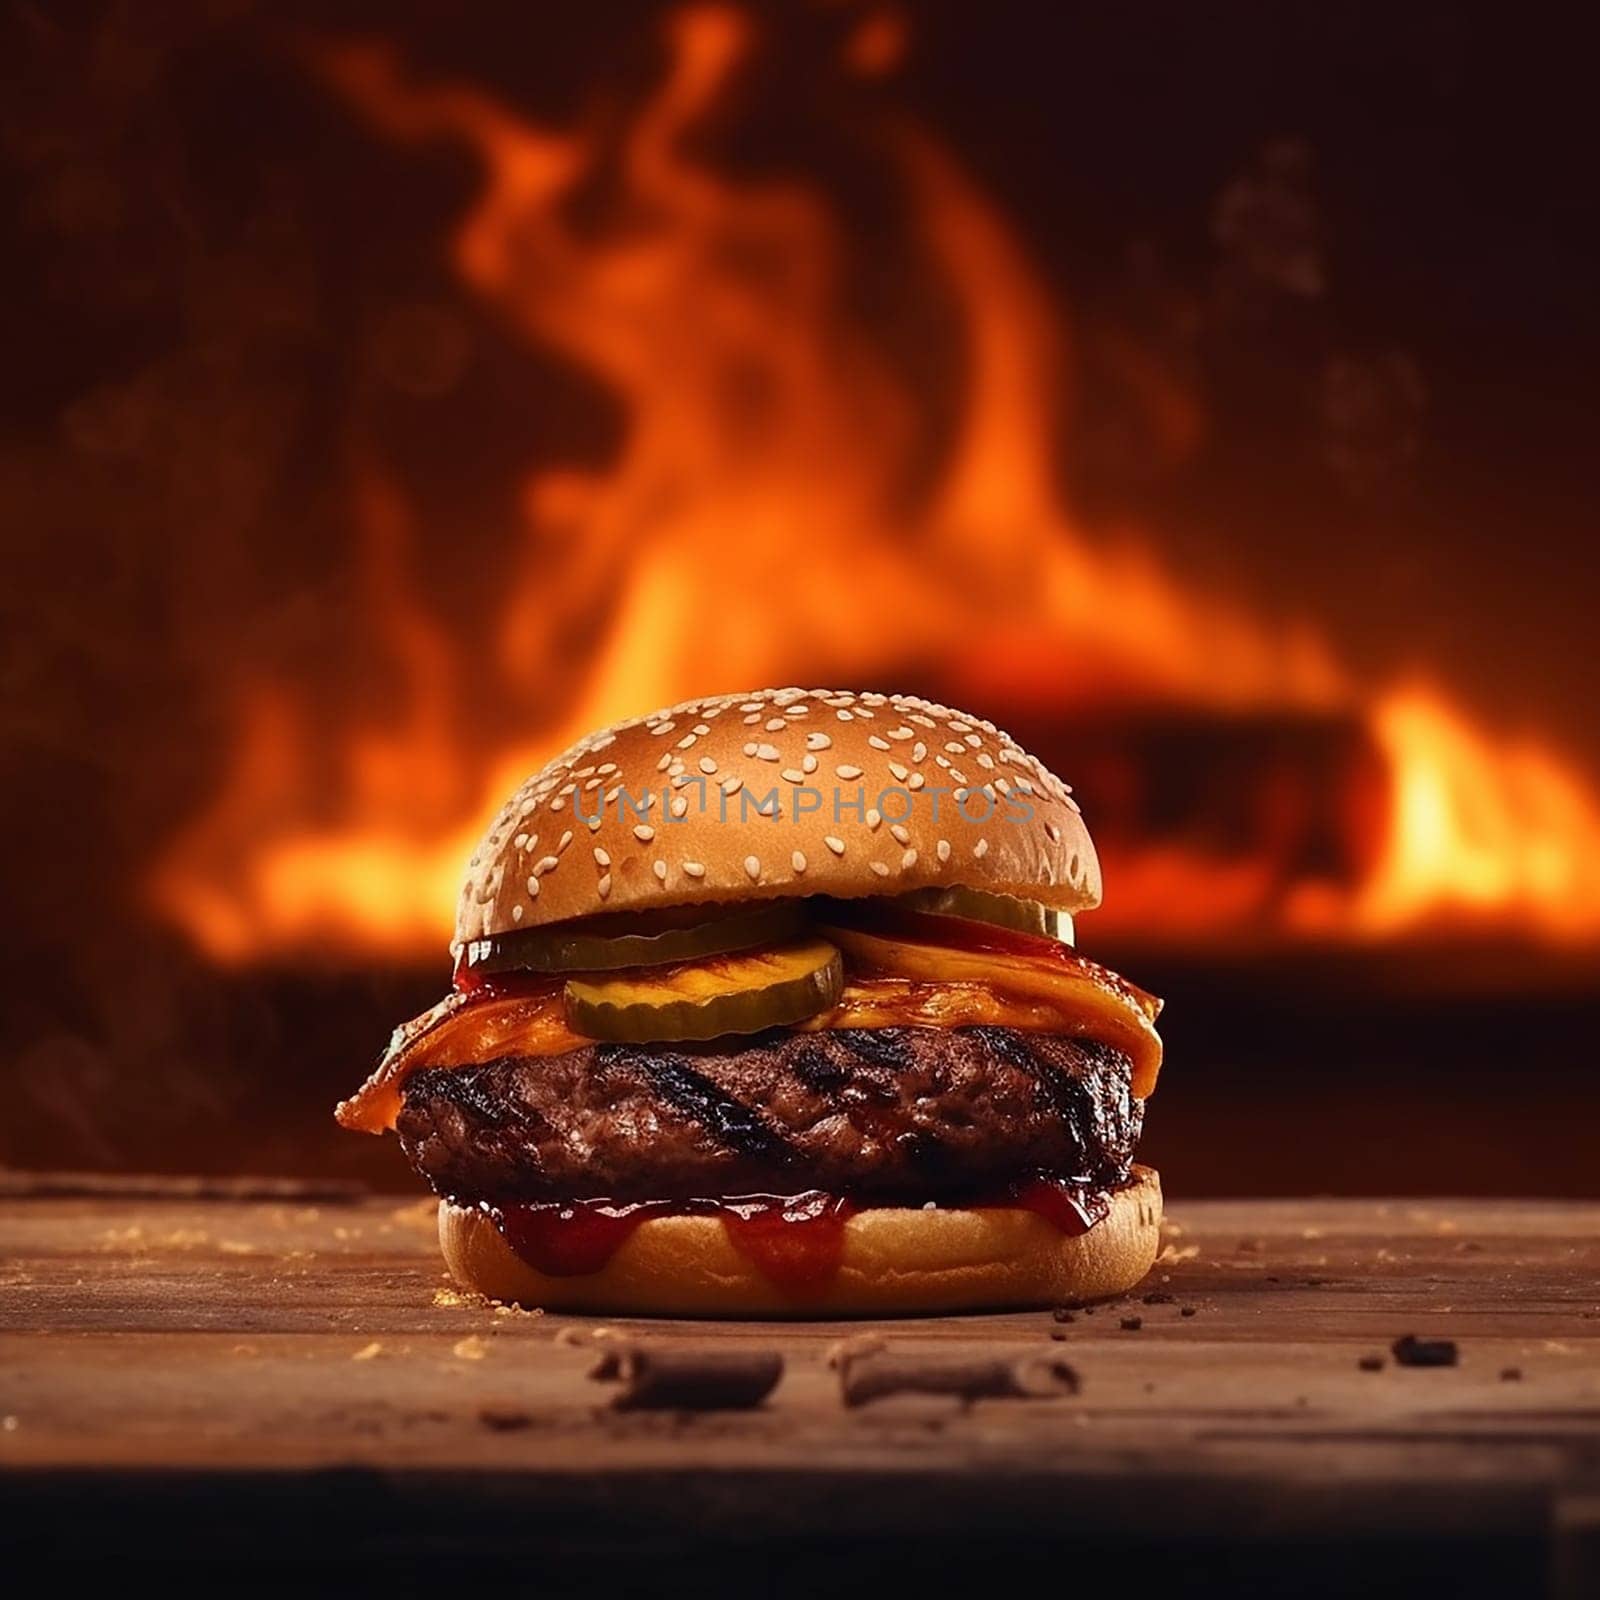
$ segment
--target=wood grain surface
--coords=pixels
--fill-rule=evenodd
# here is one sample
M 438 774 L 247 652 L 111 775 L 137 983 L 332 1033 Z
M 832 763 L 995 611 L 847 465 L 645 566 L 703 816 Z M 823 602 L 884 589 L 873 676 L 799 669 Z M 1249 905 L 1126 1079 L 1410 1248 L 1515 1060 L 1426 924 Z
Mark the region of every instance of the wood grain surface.
M 349 1551 L 514 1560 L 537 1549 L 554 1594 L 612 1559 L 635 1576 L 664 1550 L 888 1548 L 997 1553 L 1174 1559 L 1190 1577 L 1251 1552 L 1319 1552 L 1289 1592 L 1308 1593 L 1354 1551 L 1386 1550 L 1384 1572 L 1473 1575 L 1500 1593 L 1600 1594 L 1595 1532 L 1600 1525 L 1600 1204 L 1528 1202 L 1209 1202 L 1175 1207 L 1156 1272 L 1125 1301 L 1057 1320 L 1046 1312 L 881 1323 L 706 1323 L 613 1319 L 604 1327 L 661 1348 L 778 1349 L 784 1378 L 760 1410 L 697 1414 L 612 1411 L 587 1371 L 606 1335 L 593 1320 L 485 1306 L 450 1290 L 438 1261 L 431 1204 L 378 1199 L 315 1202 L 87 1197 L 0 1199 L 0 1537 L 18 1548 L 72 1554 L 76 1528 L 114 1528 L 124 1554 L 160 1556 L 178 1531 L 194 1560 L 249 1548 L 283 1562 Z M 1081 1380 L 1073 1395 L 978 1401 L 906 1395 L 847 1410 L 826 1355 L 838 1339 L 880 1333 L 899 1357 L 1063 1355 Z M 1407 1332 L 1457 1340 L 1459 1365 L 1434 1369 L 1397 1367 L 1387 1350 Z

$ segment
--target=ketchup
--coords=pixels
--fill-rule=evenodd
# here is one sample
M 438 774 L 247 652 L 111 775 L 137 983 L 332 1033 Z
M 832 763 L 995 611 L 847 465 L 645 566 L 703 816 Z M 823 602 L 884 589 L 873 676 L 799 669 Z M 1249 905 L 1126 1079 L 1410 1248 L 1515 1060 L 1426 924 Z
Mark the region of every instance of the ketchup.
M 732 1245 L 775 1286 L 798 1297 L 826 1286 L 839 1270 L 847 1220 L 875 1204 L 811 1190 L 794 1196 L 750 1196 L 725 1199 L 620 1203 L 604 1200 L 508 1204 L 490 1212 L 511 1249 L 536 1270 L 551 1277 L 585 1276 L 600 1271 L 645 1220 L 670 1215 L 704 1215 L 719 1218 Z M 1083 1235 L 1105 1218 L 1110 1208 L 1107 1195 L 1073 1180 L 1043 1176 L 1025 1180 L 997 1196 L 948 1202 L 962 1209 L 1022 1208 L 1038 1215 L 1067 1237 Z
M 601 1270 L 641 1223 L 650 1217 L 668 1214 L 672 1207 L 664 1202 L 615 1205 L 601 1200 L 558 1203 L 508 1205 L 492 1213 L 503 1236 L 522 1259 L 544 1275 L 555 1277 L 586 1276 Z
M 842 1258 L 845 1222 L 860 1209 L 847 1199 L 816 1192 L 787 1199 L 764 1200 L 753 1204 L 729 1203 L 720 1208 L 721 1221 L 731 1242 L 767 1279 L 783 1290 L 798 1294 L 824 1287 L 834 1278 Z
M 1106 1217 L 1109 1211 L 1109 1197 L 1104 1193 L 1066 1180 L 1042 1177 L 1019 1185 L 1010 1197 L 993 1204 L 1031 1211 L 1053 1225 L 1063 1236 L 1079 1236 L 1088 1232 Z

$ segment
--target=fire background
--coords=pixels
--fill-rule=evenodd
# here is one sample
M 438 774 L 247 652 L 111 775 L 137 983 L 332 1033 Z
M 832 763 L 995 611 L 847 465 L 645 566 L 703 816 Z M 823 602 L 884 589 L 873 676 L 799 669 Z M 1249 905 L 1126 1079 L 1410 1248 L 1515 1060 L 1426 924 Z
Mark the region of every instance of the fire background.
M 399 5 L 9 5 L 4 12 L 0 666 L 0 844 L 10 953 L 0 1037 L 0 1162 L 18 1166 L 347 1175 L 403 1186 L 394 1143 L 337 1135 L 328 1116 L 398 1021 L 443 992 L 454 886 L 474 836 L 512 782 L 584 728 L 691 694 L 791 682 L 918 691 L 992 716 L 1076 784 L 1104 854 L 1109 905 L 1081 923 L 1083 945 L 1167 997 L 1169 1066 L 1145 1148 L 1174 1193 L 1579 1193 L 1592 1188 L 1600 1005 L 1600 822 L 1593 375 L 1600 363 L 1588 62 L 1560 8 L 1354 5 Z

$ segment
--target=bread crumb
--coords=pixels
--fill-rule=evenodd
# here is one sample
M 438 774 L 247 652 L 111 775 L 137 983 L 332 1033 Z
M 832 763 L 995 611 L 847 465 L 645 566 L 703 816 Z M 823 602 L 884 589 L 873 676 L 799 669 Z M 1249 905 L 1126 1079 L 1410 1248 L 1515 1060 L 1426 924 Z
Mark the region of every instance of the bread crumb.
M 367 1361 L 375 1358 L 382 1352 L 382 1344 L 373 1340 L 351 1355 L 352 1361 Z

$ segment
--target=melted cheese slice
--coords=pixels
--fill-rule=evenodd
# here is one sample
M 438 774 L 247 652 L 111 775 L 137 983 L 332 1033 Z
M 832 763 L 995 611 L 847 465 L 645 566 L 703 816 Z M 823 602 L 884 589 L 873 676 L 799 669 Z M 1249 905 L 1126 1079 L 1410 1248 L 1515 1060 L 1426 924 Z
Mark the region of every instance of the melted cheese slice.
M 1098 1040 L 1125 1052 L 1133 1062 L 1132 1092 L 1143 1099 L 1154 1089 L 1161 1064 L 1161 1042 L 1153 1024 L 1161 1004 L 1111 972 L 1073 954 L 1052 963 L 991 952 L 972 952 L 882 939 L 848 930 L 827 929 L 826 936 L 842 948 L 852 967 L 836 1007 L 801 1024 L 795 1032 L 853 1028 L 994 1026 Z M 396 1031 L 378 1068 L 356 1094 L 336 1107 L 336 1117 L 344 1127 L 378 1134 L 392 1127 L 399 1112 L 404 1081 L 417 1068 L 472 1065 L 506 1056 L 544 1057 L 562 1054 L 597 1042 L 572 1031 L 564 1015 L 560 982 L 528 992 L 487 998 L 457 993 Z

